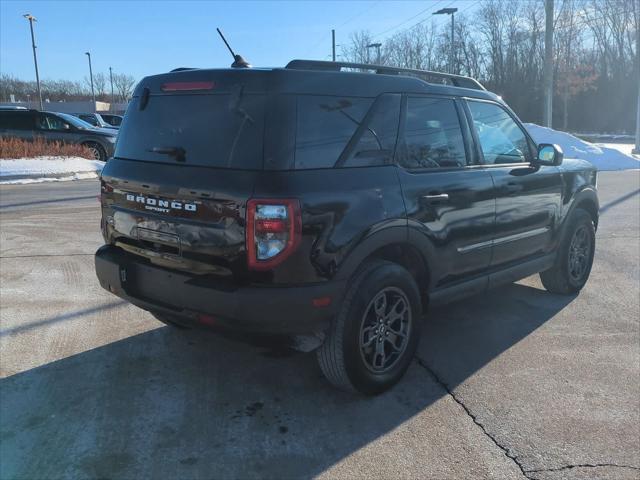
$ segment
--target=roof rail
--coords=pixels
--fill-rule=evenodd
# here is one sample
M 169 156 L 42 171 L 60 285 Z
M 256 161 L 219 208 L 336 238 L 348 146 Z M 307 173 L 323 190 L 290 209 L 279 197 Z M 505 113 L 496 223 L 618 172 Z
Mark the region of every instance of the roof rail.
M 193 70 L 198 68 L 195 67 L 180 67 L 172 69 L 169 73 L 177 72 L 182 71 Z
M 339 62 L 295 59 L 289 62 L 285 68 L 289 69 L 306 70 L 341 71 L 343 69 L 357 69 L 373 71 L 377 74 L 394 75 L 405 75 L 419 78 L 429 83 L 438 83 L 429 80 L 437 79 L 449 81 L 453 86 L 481 90 L 487 90 L 478 81 L 470 77 L 452 74 L 422 70 L 380 65 L 345 62 Z

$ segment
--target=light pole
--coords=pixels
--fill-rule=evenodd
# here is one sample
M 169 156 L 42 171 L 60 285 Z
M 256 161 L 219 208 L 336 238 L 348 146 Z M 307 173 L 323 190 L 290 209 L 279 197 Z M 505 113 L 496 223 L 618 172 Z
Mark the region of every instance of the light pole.
M 113 110 L 114 99 L 113 80 L 112 71 L 112 67 L 109 67 L 110 76 L 111 92 L 111 103 L 112 107 L 111 107 Z
M 454 45 L 455 47 L 454 38 L 454 14 L 459 10 L 456 8 L 443 8 L 433 13 L 434 15 L 447 14 L 451 14 L 451 41 L 450 52 L 449 69 L 449 73 L 453 74 L 455 73 L 454 64 Z
M 381 59 L 381 55 L 380 50 L 382 44 L 378 42 L 379 43 L 373 43 L 366 46 L 367 49 L 374 48 L 378 49 L 377 50 L 377 59 L 376 64 L 380 64 Z M 367 55 L 368 64 L 369 63 L 370 63 L 369 59 L 369 55 Z M 369 51 L 368 49 L 367 52 Z
M 90 81 L 92 97 L 93 107 L 92 107 L 95 114 L 95 108 L 96 106 L 95 101 L 95 97 L 93 80 L 92 71 L 91 56 L 90 52 L 85 52 L 85 55 L 87 55 L 88 59 L 90 74 Z
M 336 52 L 335 33 L 335 29 L 332 29 L 332 61 L 335 62 L 336 60 Z
M 37 60 L 35 40 L 33 26 L 33 22 L 38 20 L 28 13 L 22 16 L 28 20 L 29 20 L 32 43 L 34 61 L 36 77 L 38 98 L 39 98 L 39 106 L 40 110 L 43 110 L 43 105 L 40 84 L 38 67 Z

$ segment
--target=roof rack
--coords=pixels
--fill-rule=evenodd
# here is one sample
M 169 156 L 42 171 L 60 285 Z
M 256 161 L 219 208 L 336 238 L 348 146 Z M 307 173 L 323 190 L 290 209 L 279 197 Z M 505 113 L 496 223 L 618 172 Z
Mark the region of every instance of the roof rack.
M 429 80 L 435 79 L 449 81 L 453 86 L 481 90 L 487 90 L 478 81 L 470 77 L 452 74 L 422 70 L 370 64 L 366 64 L 346 62 L 339 62 L 295 59 L 289 62 L 285 68 L 289 69 L 306 70 L 341 71 L 343 69 L 356 69 L 372 71 L 377 74 L 394 75 L 405 75 L 419 78 L 429 83 L 438 83 Z

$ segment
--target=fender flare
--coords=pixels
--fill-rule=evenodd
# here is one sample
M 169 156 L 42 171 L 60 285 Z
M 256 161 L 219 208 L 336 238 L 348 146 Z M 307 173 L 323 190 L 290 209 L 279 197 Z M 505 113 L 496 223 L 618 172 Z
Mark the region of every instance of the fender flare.
M 430 240 L 423 234 L 414 228 L 410 228 L 406 225 L 400 226 L 396 225 L 382 228 L 367 236 L 353 247 L 350 252 L 341 263 L 335 277 L 338 280 L 347 280 L 353 276 L 365 260 L 378 250 L 386 246 L 397 244 L 408 245 L 414 248 L 421 256 L 425 264 L 428 284 L 431 285 L 431 268 L 435 264 L 434 260 L 435 256 L 434 248 Z
M 594 220 L 595 228 L 597 228 L 599 217 L 599 201 L 596 190 L 591 186 L 586 186 L 574 193 L 571 203 L 563 219 L 562 218 L 563 232 L 566 221 L 571 215 L 575 209 L 586 203 L 590 203 L 594 208 L 594 210 L 586 209 L 589 213 L 594 215 Z

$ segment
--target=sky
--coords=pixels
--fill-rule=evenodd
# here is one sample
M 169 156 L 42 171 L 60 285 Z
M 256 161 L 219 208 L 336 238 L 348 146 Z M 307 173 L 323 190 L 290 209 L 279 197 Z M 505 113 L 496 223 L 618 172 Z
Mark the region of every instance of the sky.
M 431 12 L 446 7 L 456 7 L 468 14 L 475 10 L 480 0 L 362 1 L 171 1 L 84 0 L 58 1 L 0 0 L 0 73 L 12 75 L 25 80 L 34 80 L 35 76 L 28 21 L 21 16 L 29 12 L 38 19 L 34 24 L 40 79 L 82 80 L 88 73 L 87 51 L 91 52 L 93 71 L 107 73 L 110 65 L 115 73 L 128 73 L 139 79 L 147 75 L 159 73 L 183 66 L 213 68 L 228 67 L 233 59 L 215 31 L 219 26 L 236 52 L 241 54 L 255 66 L 266 67 L 283 66 L 293 58 L 331 59 L 331 29 L 336 28 L 336 44 L 346 43 L 351 32 L 368 29 L 372 34 L 382 33 L 374 40 L 383 42 L 385 37 L 423 20 L 444 24 L 451 18 L 446 15 L 433 16 Z

